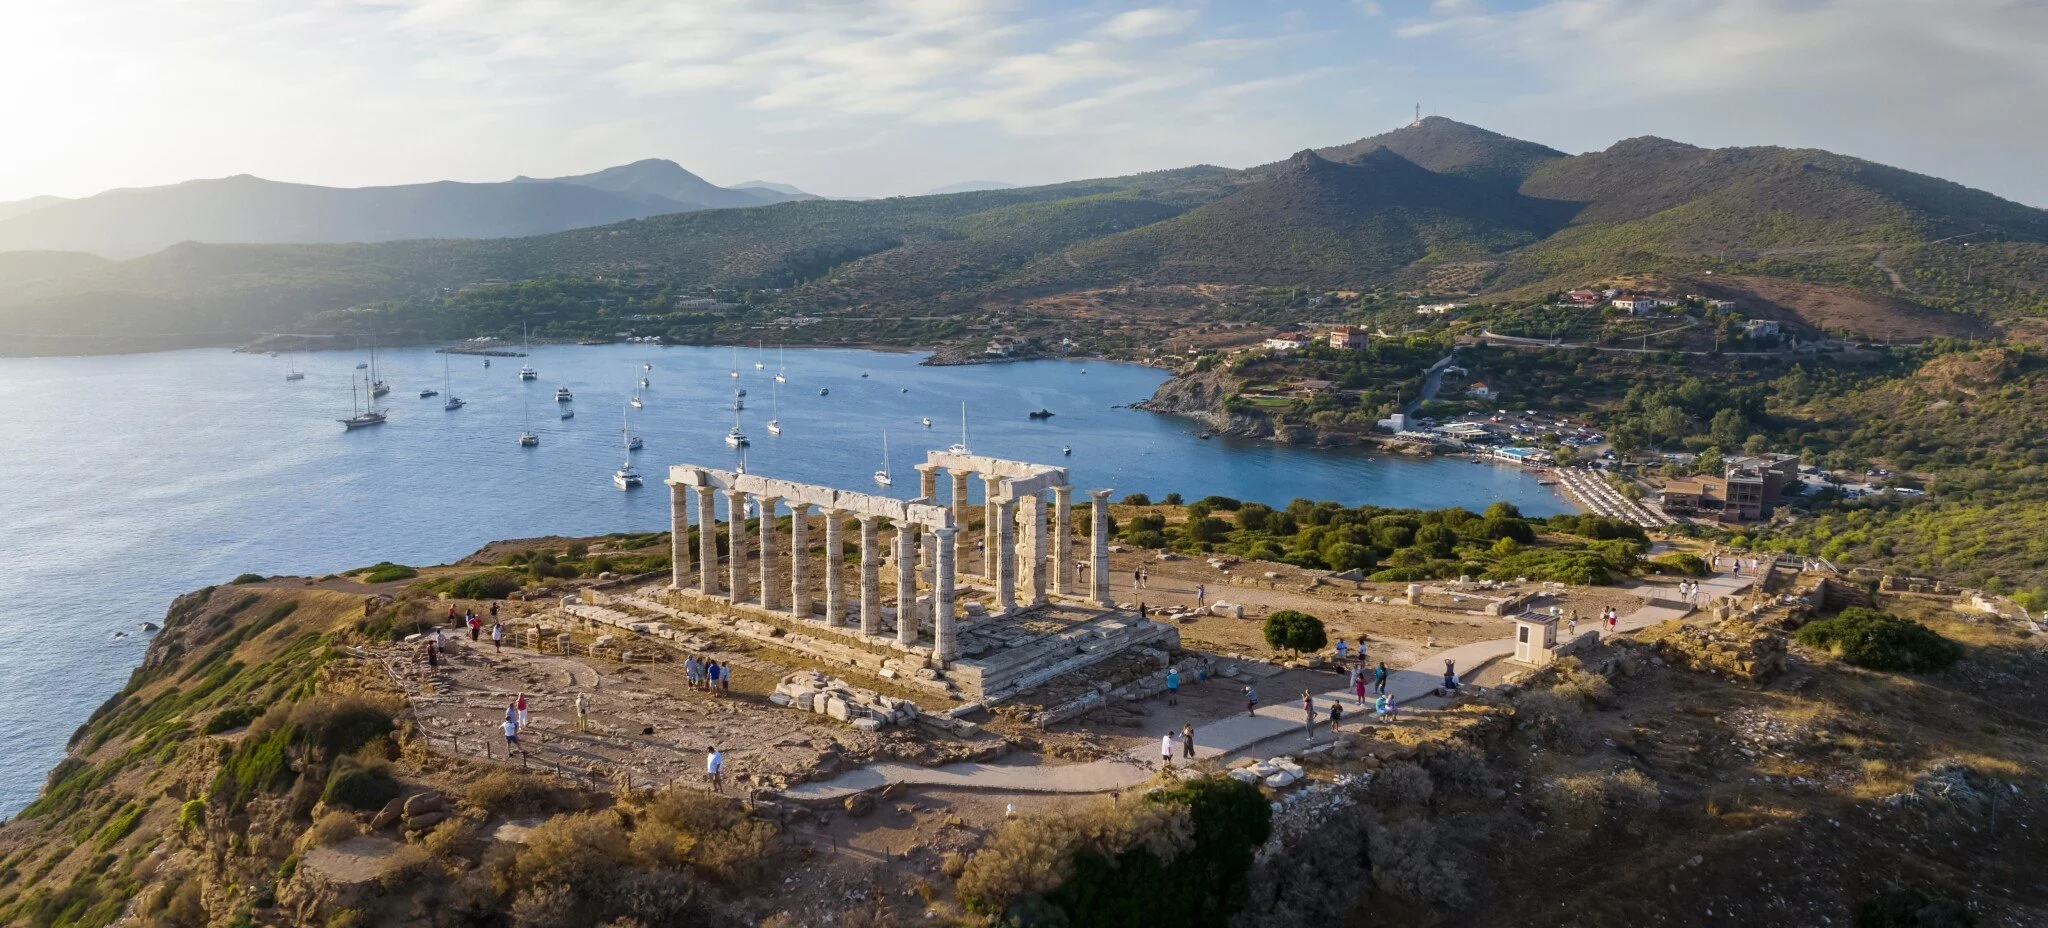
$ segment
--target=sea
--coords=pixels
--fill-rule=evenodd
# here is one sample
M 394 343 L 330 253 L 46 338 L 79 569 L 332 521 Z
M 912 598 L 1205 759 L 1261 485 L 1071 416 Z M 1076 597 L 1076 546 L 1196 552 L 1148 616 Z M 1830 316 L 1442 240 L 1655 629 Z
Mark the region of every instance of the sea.
M 393 390 L 377 402 L 389 421 L 351 432 L 338 423 L 363 402 L 366 351 L 271 356 L 205 349 L 118 356 L 0 359 L 0 816 L 11 816 L 33 798 L 76 726 L 122 686 L 148 645 L 142 622 L 159 622 L 176 595 L 246 573 L 323 575 L 386 560 L 415 565 L 451 562 L 496 539 L 667 528 L 666 467 L 684 463 L 731 468 L 741 455 L 722 441 L 735 424 L 735 391 L 745 390 L 737 423 L 749 437 L 748 472 L 876 492 L 874 472 L 889 470 L 895 496 L 915 496 L 923 453 L 964 440 L 977 453 L 1068 467 L 1076 487 L 1194 498 L 1216 494 L 1281 506 L 1296 498 L 1407 507 L 1483 506 L 1503 499 L 1534 515 L 1568 511 L 1569 505 L 1526 473 L 1507 467 L 1201 437 L 1198 422 L 1128 408 L 1151 395 L 1167 375 L 1145 367 L 1066 359 L 932 368 L 917 354 L 865 350 L 537 345 L 524 358 L 435 353 L 430 347 L 378 351 L 374 370 Z M 645 445 L 629 456 L 648 485 L 621 492 L 611 478 L 626 460 L 626 428 Z M 528 429 L 540 438 L 536 448 L 517 444 Z M 533 365 L 537 380 L 519 380 L 521 364 Z M 468 405 L 444 411 L 450 392 Z

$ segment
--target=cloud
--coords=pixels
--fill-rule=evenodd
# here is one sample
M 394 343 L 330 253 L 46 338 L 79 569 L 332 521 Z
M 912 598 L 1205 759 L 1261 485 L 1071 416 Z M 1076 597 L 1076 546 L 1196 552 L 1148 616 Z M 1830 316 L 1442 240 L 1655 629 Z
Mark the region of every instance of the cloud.
M 1141 39 L 1175 34 L 1185 30 L 1198 18 L 1193 10 L 1180 10 L 1165 8 L 1144 8 L 1123 13 L 1109 20 L 1097 30 L 1100 34 L 1117 39 Z

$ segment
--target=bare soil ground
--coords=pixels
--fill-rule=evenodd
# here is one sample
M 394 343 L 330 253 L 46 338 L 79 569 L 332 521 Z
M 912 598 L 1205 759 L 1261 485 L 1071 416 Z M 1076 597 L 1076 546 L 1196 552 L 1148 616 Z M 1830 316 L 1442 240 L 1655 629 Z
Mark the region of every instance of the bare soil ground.
M 1944 336 L 1979 338 L 1990 334 L 1988 327 L 1973 317 L 1926 307 L 1899 297 L 1850 288 L 1763 277 L 1717 277 L 1702 285 L 1715 296 L 1738 301 L 1746 312 L 1833 332 L 1846 331 L 1870 340 L 1890 338 L 1907 341 Z

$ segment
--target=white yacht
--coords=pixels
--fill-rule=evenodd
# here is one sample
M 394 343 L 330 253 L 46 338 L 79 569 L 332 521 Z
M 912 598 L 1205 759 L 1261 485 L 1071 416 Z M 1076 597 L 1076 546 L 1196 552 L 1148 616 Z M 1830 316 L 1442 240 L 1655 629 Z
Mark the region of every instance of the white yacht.
M 970 454 L 968 442 L 967 411 L 966 403 L 962 402 L 962 438 L 960 442 L 949 447 L 948 452 L 958 454 Z
M 779 423 L 779 389 L 771 383 L 771 418 L 767 424 L 768 431 L 773 435 L 779 436 L 782 432 L 782 428 Z
M 729 447 L 742 448 L 749 445 L 750 441 L 741 429 L 740 420 L 740 411 L 742 407 L 742 403 L 736 394 L 733 405 L 734 413 L 734 424 L 725 438 L 725 442 Z
M 537 380 L 537 371 L 528 363 L 523 362 L 518 375 L 519 379 L 523 381 Z M 530 349 L 526 326 L 522 323 L 522 356 Z
M 779 345 L 778 348 L 778 372 L 773 379 L 777 383 L 786 383 L 786 362 L 785 349 Z
M 559 387 L 555 393 L 555 401 L 559 403 L 567 403 L 573 401 L 573 393 L 564 385 Z
M 884 429 L 883 436 L 883 453 L 882 468 L 874 473 L 873 477 L 877 485 L 885 488 L 892 486 L 893 480 L 890 473 L 888 456 L 887 433 Z
M 523 430 L 518 439 L 518 444 L 522 447 L 532 448 L 538 446 L 539 440 L 537 434 L 530 429 L 530 405 L 522 395 L 522 416 Z
M 637 440 L 631 435 L 629 423 L 622 415 L 622 440 L 625 446 L 627 456 L 622 465 L 613 475 L 613 482 L 620 490 L 626 490 L 643 485 L 642 477 L 634 470 L 630 456 Z
M 757 347 L 759 354 L 754 366 L 756 370 L 765 370 L 765 342 L 757 343 Z
M 924 417 L 921 421 L 922 426 L 927 429 L 933 428 L 933 420 L 929 417 Z

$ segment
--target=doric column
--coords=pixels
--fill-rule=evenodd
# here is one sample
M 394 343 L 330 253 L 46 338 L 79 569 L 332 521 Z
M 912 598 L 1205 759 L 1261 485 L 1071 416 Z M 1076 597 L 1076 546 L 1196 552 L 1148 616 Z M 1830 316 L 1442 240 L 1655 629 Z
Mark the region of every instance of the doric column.
M 717 572 L 717 528 L 715 506 L 715 489 L 710 486 L 700 486 L 696 488 L 697 502 L 697 517 L 699 537 L 699 556 L 700 588 L 703 594 L 710 596 L 719 595 L 721 585 Z
M 959 651 L 953 603 L 954 589 L 955 548 L 953 543 L 958 532 L 957 528 L 948 527 L 935 530 L 936 543 L 933 547 L 935 566 L 935 580 L 932 595 L 933 631 L 933 655 L 940 662 L 955 660 Z
M 950 471 L 951 485 L 951 506 L 957 530 L 953 537 L 955 560 L 956 565 L 969 563 L 964 551 L 968 538 L 964 529 L 968 525 L 969 487 L 970 472 L 962 471 Z
M 913 466 L 919 472 L 920 499 L 931 501 L 936 501 L 937 476 L 940 466 L 935 464 L 927 463 L 921 463 Z
M 906 646 L 915 644 L 918 637 L 919 620 L 917 604 L 916 570 L 918 558 L 917 524 L 900 520 L 896 525 L 897 589 L 897 642 Z
M 997 549 L 994 577 L 1000 610 L 1006 613 L 1017 608 L 1016 586 L 1016 542 L 1015 535 L 1017 504 L 1016 500 L 1002 500 L 996 505 L 993 517 L 999 529 L 994 545 Z
M 827 507 L 822 511 L 825 522 L 825 542 L 824 577 L 827 625 L 831 627 L 841 627 L 845 622 L 845 605 L 841 579 L 843 560 L 843 542 L 841 535 L 844 513 L 840 510 Z
M 1047 601 L 1047 570 L 1046 563 L 1047 545 L 1044 502 L 1041 494 L 1033 493 L 1022 498 L 1018 519 L 1026 532 L 1019 542 L 1021 558 L 1024 566 L 1020 579 L 1029 596 L 1028 604 L 1033 606 L 1044 605 Z
M 985 491 L 985 503 L 984 576 L 992 582 L 998 579 L 1000 537 L 1003 533 L 1004 513 L 1001 512 L 1002 478 L 984 473 Z
M 790 610 L 792 616 L 800 620 L 810 618 L 812 599 L 809 588 L 809 557 L 808 522 L 809 503 L 790 503 L 792 520 L 790 536 L 790 589 L 791 593 Z
M 782 592 L 777 551 L 779 527 L 776 509 L 780 498 L 772 496 L 756 497 L 760 510 L 758 529 L 759 539 L 760 605 L 765 610 L 777 610 L 782 608 Z
M 860 518 L 861 532 L 861 612 L 861 634 L 871 636 L 880 634 L 880 567 L 881 555 L 878 533 L 879 517 L 863 514 Z
M 680 590 L 686 586 L 686 577 L 689 572 L 690 551 L 688 537 L 688 491 L 684 485 L 671 483 L 671 525 L 672 541 L 671 545 L 672 573 L 670 588 Z
M 1088 490 L 1092 500 L 1092 518 L 1091 539 L 1093 546 L 1092 579 L 1095 603 L 1102 608 L 1113 608 L 1114 604 L 1110 589 L 1109 546 L 1109 522 L 1108 499 L 1112 489 Z
M 746 513 L 748 495 L 744 491 L 727 490 L 729 543 L 728 562 L 728 583 L 730 600 L 736 604 L 744 601 L 748 595 L 748 581 L 745 562 L 748 548 L 748 539 L 745 527 Z
M 1071 495 L 1072 487 L 1065 485 L 1053 487 L 1055 499 L 1054 511 L 1053 576 L 1054 591 L 1060 596 L 1075 596 L 1072 540 Z

